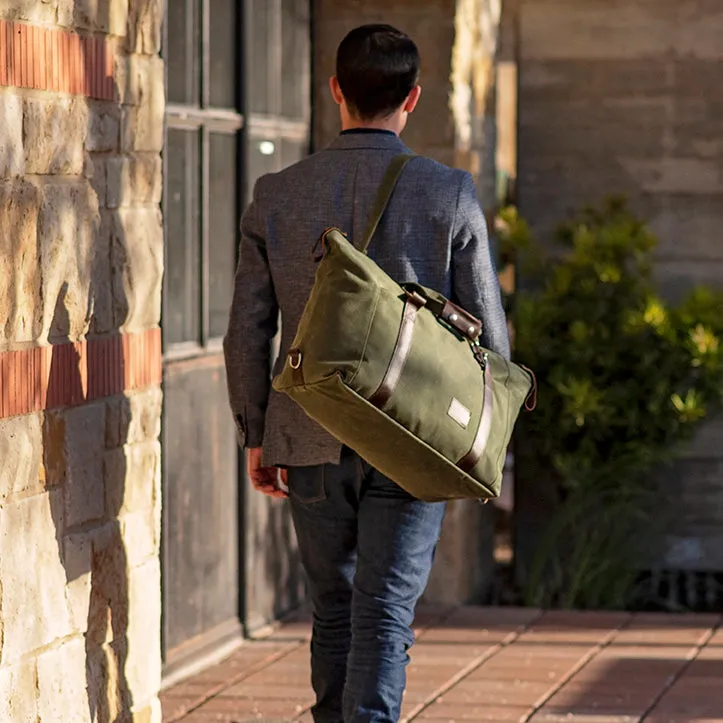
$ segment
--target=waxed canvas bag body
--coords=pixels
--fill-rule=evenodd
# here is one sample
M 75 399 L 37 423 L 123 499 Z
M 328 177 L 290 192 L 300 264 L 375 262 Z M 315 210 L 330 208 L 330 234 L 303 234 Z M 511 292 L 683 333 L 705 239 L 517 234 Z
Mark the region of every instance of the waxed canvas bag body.
M 435 291 L 416 284 L 400 284 L 392 279 L 365 253 L 404 167 L 412 156 L 406 154 L 395 157 L 383 177 L 364 238 L 357 249 L 338 228 L 327 229 L 317 243 L 318 263 L 315 282 L 281 373 L 273 381 L 274 388 L 292 398 L 310 417 L 382 473 L 420 500 L 439 501 L 460 498 L 490 499 L 499 496 L 506 452 L 519 412 L 533 390 L 533 376 L 526 369 L 479 345 L 482 323 Z

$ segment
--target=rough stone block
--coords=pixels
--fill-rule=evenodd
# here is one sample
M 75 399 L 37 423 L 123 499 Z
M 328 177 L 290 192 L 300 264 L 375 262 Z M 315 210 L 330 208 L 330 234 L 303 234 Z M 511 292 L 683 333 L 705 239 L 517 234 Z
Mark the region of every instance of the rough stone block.
M 122 328 L 126 331 L 144 330 L 154 326 L 159 322 L 161 309 L 161 290 L 163 267 L 163 231 L 160 210 L 154 209 L 132 208 L 117 211 L 111 252 L 113 275 L 112 288 L 113 292 L 116 328 Z
M 105 402 L 90 403 L 64 412 L 65 423 L 66 477 L 64 492 L 65 496 L 65 521 L 68 528 L 93 520 L 98 520 L 104 518 L 105 506 L 104 473 L 103 464 L 105 444 Z
M 134 705 L 133 718 L 133 723 L 161 723 L 162 719 L 162 712 L 161 703 L 158 698 L 154 698 L 150 704 L 142 708 Z
M 159 57 L 148 58 L 148 63 L 138 64 L 138 105 L 134 107 L 124 107 L 123 111 L 121 131 L 122 135 L 122 148 L 123 152 L 138 151 L 147 151 L 160 152 L 163 147 L 165 102 L 164 63 Z
M 15 665 L 0 668 L 0 720 L 7 723 L 36 722 L 38 713 L 37 700 L 37 671 L 35 659 L 29 659 Z
M 161 680 L 161 657 L 160 642 L 161 608 L 161 582 L 160 561 L 156 558 L 141 567 L 131 570 L 129 578 L 128 641 L 128 655 L 125 668 L 129 687 L 132 692 L 135 705 L 139 708 L 148 704 L 157 696 Z
M 92 314 L 93 284 L 108 284 L 108 279 L 93 280 L 93 268 L 100 218 L 96 195 L 86 179 L 75 183 L 48 183 L 44 185 L 38 232 L 43 278 L 42 336 L 49 335 L 54 339 L 77 339 L 87 331 Z
M 127 556 L 128 569 L 139 567 L 158 556 L 160 547 L 160 530 L 156 524 L 156 517 L 154 508 L 142 511 L 124 514 L 120 519 L 121 532 Z
M 39 193 L 35 185 L 24 181 L 10 182 L 0 182 L 0 270 L 0 308 L 2 312 L 0 327 L 0 342 L 26 342 L 35 339 L 40 332 L 41 275 L 38 260 L 38 227 Z
M 161 388 L 154 388 L 130 394 L 127 398 L 127 403 L 120 407 L 125 413 L 121 423 L 121 429 L 127 443 L 133 444 L 157 440 L 161 433 L 162 393 Z
M 160 203 L 162 192 L 162 165 L 160 157 L 156 154 L 139 154 L 129 157 L 108 159 L 108 186 L 107 207 L 112 208 L 134 205 L 151 205 Z
M 107 191 L 106 166 L 107 161 L 105 156 L 97 153 L 85 153 L 84 176 L 88 181 L 96 195 L 99 208 L 106 207 Z
M 17 95 L 7 92 L 0 92 L 0 99 L 0 137 L 0 178 L 18 176 L 23 174 L 25 169 L 25 158 L 23 146 L 23 106 L 22 99 Z
M 2 15 L 4 19 L 13 20 L 35 24 L 53 24 L 55 21 L 55 2 L 37 2 L 34 0 L 6 0 L 2 6 Z
M 38 657 L 37 663 L 38 675 L 38 705 L 39 723 L 57 723 L 62 720 L 77 723 L 91 723 L 91 715 L 86 687 L 86 653 L 83 637 L 76 637 L 66 642 L 59 647 L 44 653 Z
M 3 638 L 2 665 L 17 660 L 35 649 L 72 634 L 73 630 L 65 597 L 62 592 L 65 588 L 66 578 L 59 547 L 63 527 L 60 491 L 51 492 L 8 504 L 0 510 L 0 579 L 2 583 L 2 609 L 4 633 Z
M 41 492 L 44 488 L 43 473 L 43 430 L 41 414 L 37 413 L 0 420 L 0 505 L 10 498 L 21 496 L 27 496 Z
M 100 223 L 97 231 L 93 257 L 92 274 L 92 312 L 89 330 L 91 334 L 105 334 L 115 330 L 112 287 L 111 248 L 112 231 L 115 223 L 112 215 L 104 210 L 100 210 Z
M 161 44 L 161 29 L 163 18 L 163 3 L 159 0 L 137 0 L 131 4 L 128 19 L 128 32 L 126 46 L 127 52 L 149 55 L 159 54 Z
M 84 532 L 68 535 L 63 540 L 63 562 L 66 573 L 67 583 L 65 592 L 72 624 L 74 631 L 81 633 L 86 633 L 88 626 L 91 586 L 91 572 L 93 537 L 94 532 Z
M 92 537 L 91 586 L 88 618 L 87 637 L 90 645 L 100 646 L 113 641 L 123 644 L 128 633 L 128 567 L 127 556 L 118 520 L 112 521 L 94 531 Z
M 129 445 L 107 452 L 105 462 L 106 508 L 109 517 L 139 511 L 153 509 L 159 500 L 160 478 L 160 443 L 156 441 L 133 445 Z
M 114 104 L 97 101 L 89 101 L 88 113 L 89 117 L 88 133 L 86 139 L 86 150 L 91 151 L 113 151 L 119 147 L 120 131 L 120 109 Z
M 58 96 L 44 97 L 26 97 L 24 115 L 25 159 L 26 172 L 37 174 L 54 174 L 79 175 L 83 172 L 84 156 L 83 148 L 88 126 L 86 99 Z
M 114 75 L 118 100 L 121 105 L 137 105 L 139 97 L 140 81 L 138 66 L 150 63 L 148 58 L 131 55 L 116 54 L 114 61 Z
M 127 647 L 125 639 L 119 642 L 109 643 L 99 646 L 91 643 L 88 647 L 87 655 L 88 699 L 96 721 L 115 721 L 119 723 L 131 723 L 132 694 L 129 688 L 125 671 L 125 663 L 127 656 Z

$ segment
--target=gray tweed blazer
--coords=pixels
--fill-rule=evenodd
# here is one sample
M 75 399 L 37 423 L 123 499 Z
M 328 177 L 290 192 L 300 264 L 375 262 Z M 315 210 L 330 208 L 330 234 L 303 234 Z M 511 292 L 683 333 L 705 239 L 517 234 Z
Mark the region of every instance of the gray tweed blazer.
M 264 462 L 269 465 L 300 466 L 339 462 L 341 444 L 305 415 L 293 401 L 270 388 L 271 375 L 280 372 L 314 281 L 316 266 L 311 257 L 312 246 L 326 227 L 338 226 L 353 239 L 362 236 L 373 199 L 387 165 L 396 154 L 409 151 L 396 135 L 384 131 L 342 133 L 329 147 L 279 172 L 261 177 L 255 185 L 253 200 L 242 218 L 240 252 L 228 330 L 223 342 L 230 404 L 243 446 L 264 448 Z M 391 277 L 401 282 L 417 282 L 440 291 L 483 321 L 483 345 L 509 357 L 509 343 L 496 272 L 491 258 L 484 216 L 479 206 L 471 176 L 420 156 L 411 160 L 405 168 L 368 253 Z M 280 346 L 272 372 L 271 365 L 272 349 Z

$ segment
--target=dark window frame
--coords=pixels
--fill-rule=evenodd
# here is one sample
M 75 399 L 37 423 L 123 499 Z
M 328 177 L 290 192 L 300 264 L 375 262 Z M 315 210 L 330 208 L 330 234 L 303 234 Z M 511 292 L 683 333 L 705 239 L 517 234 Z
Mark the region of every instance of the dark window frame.
M 210 107 L 210 39 L 210 0 L 186 0 L 186 52 L 187 96 L 193 88 L 197 91 L 193 103 L 166 102 L 165 130 L 191 130 L 199 132 L 198 164 L 199 177 L 194 192 L 195 209 L 188 209 L 189 219 L 198 218 L 200 247 L 198 277 L 198 299 L 183 299 L 184 307 L 199 311 L 198 339 L 169 342 L 164 335 L 164 359 L 186 358 L 221 351 L 222 336 L 210 335 L 209 282 L 209 242 L 210 133 L 235 134 L 237 145 L 235 214 L 237 221 L 234 242 L 235 250 L 234 263 L 238 260 L 239 224 L 241 212 L 248 202 L 256 179 L 249 177 L 251 144 L 269 141 L 275 144 L 274 171 L 282 168 L 282 145 L 285 141 L 303 147 L 305 155 L 312 150 L 312 59 L 313 1 L 306 0 L 239 0 L 235 22 L 236 48 L 236 108 Z M 301 41 L 306 49 L 304 64 L 299 68 L 298 84 L 303 88 L 301 113 L 294 117 L 283 114 L 283 87 L 284 73 L 282 44 L 285 1 L 304 3 L 307 21 Z M 248 59 L 254 50 L 253 17 L 254 3 L 264 2 L 271 18 L 267 36 L 275 40 L 266 44 L 268 65 L 266 71 L 267 88 L 272 94 L 271 113 L 252 112 L 253 80 L 250 76 Z M 167 190 L 168 159 L 163 151 L 164 197 Z M 190 28 L 193 21 L 201 23 L 197 46 L 192 46 L 196 35 Z M 163 24 L 163 56 L 168 54 L 167 24 Z M 163 283 L 163 308 L 169 308 L 168 287 Z M 169 269 L 168 244 L 164 243 L 164 268 Z M 186 258 L 193 257 L 193 252 L 187 251 Z M 193 273 L 193 268 L 186 268 L 186 274 Z M 167 218 L 164 212 L 164 235 Z
M 168 102 L 165 111 L 165 135 L 170 130 L 191 130 L 199 132 L 198 165 L 199 178 L 194 199 L 197 207 L 189 210 L 190 219 L 194 217 L 194 211 L 198 212 L 200 250 L 199 267 L 196 271 L 198 280 L 198 299 L 184 299 L 184 305 L 199 311 L 198 338 L 178 341 L 169 341 L 164 337 L 164 359 L 174 359 L 194 356 L 208 352 L 215 353 L 221 350 L 222 336 L 210 334 L 209 201 L 210 173 L 210 133 L 234 135 L 237 141 L 237 157 L 235 167 L 235 181 L 237 189 L 243 188 L 243 132 L 245 119 L 242 113 L 245 26 L 241 3 L 235 24 L 236 47 L 235 58 L 237 70 L 235 108 L 210 106 L 210 45 L 210 0 L 186 0 L 186 21 L 188 29 L 193 22 L 200 22 L 201 31 L 198 37 L 198 45 L 193 46 L 194 33 L 189 29 L 186 34 L 187 50 L 185 71 L 188 76 L 189 90 L 196 82 L 194 75 L 199 74 L 200 89 L 193 103 Z M 163 152 L 164 196 L 167 190 L 167 156 Z M 163 37 L 164 55 L 167 59 L 168 47 L 167 24 L 164 24 Z M 163 308 L 169 308 L 168 287 L 163 283 Z M 168 244 L 164 243 L 164 268 L 169 269 Z M 239 217 L 240 193 L 234 199 L 236 217 Z M 238 248 L 238 228 L 234 240 L 234 248 Z M 166 216 L 164 212 L 164 236 L 167 232 Z M 168 63 L 166 63 L 166 87 L 168 87 Z M 186 274 L 194 273 L 194 269 L 188 268 Z M 193 255 L 190 248 L 185 256 Z

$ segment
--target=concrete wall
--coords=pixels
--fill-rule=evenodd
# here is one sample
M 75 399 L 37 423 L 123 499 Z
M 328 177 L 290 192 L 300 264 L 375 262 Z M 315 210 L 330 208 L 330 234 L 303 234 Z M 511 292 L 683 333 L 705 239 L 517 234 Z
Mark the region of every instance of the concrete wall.
M 494 111 L 491 67 L 486 52 L 497 37 L 487 29 L 496 22 L 488 9 L 496 4 L 474 0 L 402 0 L 392 3 L 375 0 L 318 0 L 315 5 L 314 55 L 314 102 L 315 114 L 314 137 L 317 149 L 326 146 L 339 131 L 338 109 L 329 93 L 328 80 L 334 72 L 336 49 L 346 33 L 358 25 L 373 22 L 392 24 L 410 35 L 419 47 L 422 61 L 421 72 L 422 98 L 404 133 L 404 141 L 415 151 L 447 164 L 471 170 L 477 182 L 478 193 L 485 207 L 489 208 L 494 196 L 494 138 L 490 131 L 495 125 L 490 119 Z M 493 578 L 492 505 L 484 507 L 475 502 L 450 503 L 426 599 L 435 602 L 471 602 L 484 600 Z
M 600 201 L 606 193 L 621 192 L 627 195 L 635 209 L 649 219 L 661 240 L 655 271 L 663 293 L 674 299 L 697 282 L 723 287 L 723 92 L 721 82 L 723 59 L 723 6 L 716 0 L 522 0 L 519 21 L 519 202 L 523 214 L 543 237 L 568 214 L 586 203 Z M 672 497 L 682 494 L 682 504 L 660 565 L 678 568 L 723 570 L 723 423 L 711 423 L 668 477 L 665 488 Z
M 162 62 L 159 58 L 161 0 L 16 0 L 0 2 L 0 477 L 0 719 L 4 722 L 160 721 L 160 468 L 160 318 L 163 241 L 160 209 L 164 95 Z

